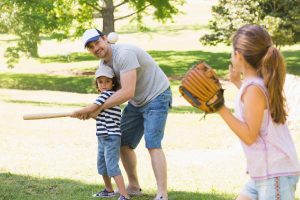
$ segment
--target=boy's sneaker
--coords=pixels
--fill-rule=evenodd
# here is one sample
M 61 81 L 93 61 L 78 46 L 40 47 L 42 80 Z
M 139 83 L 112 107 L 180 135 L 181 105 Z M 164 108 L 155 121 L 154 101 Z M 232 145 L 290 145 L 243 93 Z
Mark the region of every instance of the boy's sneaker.
M 114 191 L 110 192 L 107 191 L 106 188 L 104 190 L 99 192 L 99 193 L 93 195 L 93 197 L 114 197 L 115 195 Z
M 128 185 L 125 186 L 127 194 L 131 196 L 141 196 L 142 194 L 142 193 L 141 189 L 139 189 L 135 191 L 131 190 L 128 186 Z M 114 192 L 116 195 L 120 195 L 120 191 L 119 190 L 115 190 Z
M 158 197 L 154 198 L 154 200 L 166 200 L 161 196 L 156 196 Z M 167 198 L 167 200 L 168 200 L 168 199 Z
M 129 197 L 128 199 L 126 198 L 122 195 L 121 195 L 118 200 L 131 200 Z

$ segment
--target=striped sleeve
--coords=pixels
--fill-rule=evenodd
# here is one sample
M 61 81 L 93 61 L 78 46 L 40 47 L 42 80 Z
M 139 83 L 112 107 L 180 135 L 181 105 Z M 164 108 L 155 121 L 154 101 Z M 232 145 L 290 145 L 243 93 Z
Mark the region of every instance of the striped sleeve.
M 94 104 L 96 104 L 100 106 L 103 104 L 104 104 L 104 103 L 106 100 L 108 98 L 114 93 L 110 91 L 104 91 L 106 92 L 102 92 L 94 102 Z

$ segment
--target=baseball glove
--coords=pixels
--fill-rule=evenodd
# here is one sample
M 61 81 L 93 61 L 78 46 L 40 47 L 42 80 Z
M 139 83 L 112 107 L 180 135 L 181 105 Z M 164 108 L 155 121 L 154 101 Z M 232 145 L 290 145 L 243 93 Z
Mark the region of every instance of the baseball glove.
M 181 81 L 182 85 L 178 88 L 183 97 L 193 106 L 205 112 L 205 115 L 219 111 L 224 105 L 224 91 L 221 85 L 215 72 L 211 67 L 207 65 L 202 61 L 193 66 L 186 74 L 185 77 Z

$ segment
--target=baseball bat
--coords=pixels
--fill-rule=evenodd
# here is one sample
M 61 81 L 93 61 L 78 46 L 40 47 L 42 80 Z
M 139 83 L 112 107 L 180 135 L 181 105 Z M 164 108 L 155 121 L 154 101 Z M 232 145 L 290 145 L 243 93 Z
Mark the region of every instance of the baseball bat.
M 73 112 L 65 112 L 61 113 L 41 113 L 31 114 L 27 114 L 23 115 L 23 119 L 26 120 L 31 120 L 42 119 L 57 118 L 62 117 L 66 117 L 70 116 Z

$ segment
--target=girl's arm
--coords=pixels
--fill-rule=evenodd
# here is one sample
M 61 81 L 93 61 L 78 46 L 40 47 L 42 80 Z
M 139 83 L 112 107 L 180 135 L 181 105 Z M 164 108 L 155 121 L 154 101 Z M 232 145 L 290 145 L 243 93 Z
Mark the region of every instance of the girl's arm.
M 249 146 L 253 144 L 258 136 L 263 117 L 264 111 L 267 107 L 266 98 L 259 86 L 251 85 L 246 88 L 242 97 L 242 101 L 244 104 L 244 118 L 245 122 L 238 120 L 229 110 L 225 105 L 218 112 L 230 128 L 245 144 Z

